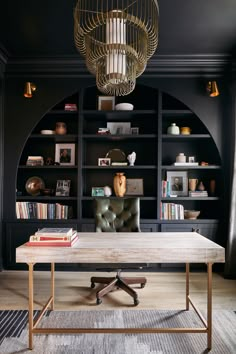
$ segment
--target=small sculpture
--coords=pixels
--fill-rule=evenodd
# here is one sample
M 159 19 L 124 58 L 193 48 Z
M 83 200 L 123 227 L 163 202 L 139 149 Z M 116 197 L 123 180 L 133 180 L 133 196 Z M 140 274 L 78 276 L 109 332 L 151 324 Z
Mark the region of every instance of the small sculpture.
M 104 195 L 107 197 L 111 196 L 112 192 L 112 190 L 109 186 L 105 186 L 103 187 L 104 191 Z
M 137 153 L 133 152 L 127 156 L 127 160 L 129 161 L 130 166 L 134 166 L 134 165 L 136 158 L 136 154 Z

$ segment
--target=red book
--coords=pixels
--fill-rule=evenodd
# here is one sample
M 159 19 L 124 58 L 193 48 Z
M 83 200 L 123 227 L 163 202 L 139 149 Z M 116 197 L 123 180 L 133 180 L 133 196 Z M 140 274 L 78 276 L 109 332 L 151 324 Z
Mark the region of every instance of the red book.
M 78 236 L 77 236 L 71 241 L 54 241 L 48 240 L 50 241 L 36 241 L 30 242 L 30 241 L 26 243 L 27 246 L 36 247 L 71 247 L 77 242 L 78 238 Z

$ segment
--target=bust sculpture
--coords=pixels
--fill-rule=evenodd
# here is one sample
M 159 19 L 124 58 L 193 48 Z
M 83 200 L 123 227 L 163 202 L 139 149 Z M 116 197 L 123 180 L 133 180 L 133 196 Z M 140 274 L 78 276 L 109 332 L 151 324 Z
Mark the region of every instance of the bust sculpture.
M 127 159 L 130 165 L 130 166 L 134 166 L 134 165 L 136 158 L 136 154 L 137 153 L 133 152 L 127 156 Z

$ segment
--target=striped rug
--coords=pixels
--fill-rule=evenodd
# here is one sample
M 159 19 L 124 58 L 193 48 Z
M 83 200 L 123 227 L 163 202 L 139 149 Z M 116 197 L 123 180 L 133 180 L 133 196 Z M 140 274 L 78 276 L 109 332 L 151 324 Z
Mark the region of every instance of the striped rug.
M 0 319 L 1 337 L 0 354 L 17 354 L 22 353 L 49 354 L 168 354 L 202 354 L 207 353 L 206 346 L 207 341 L 206 334 L 88 334 L 66 335 L 34 335 L 34 349 L 31 351 L 27 349 L 28 343 L 28 332 L 27 327 L 28 315 L 28 311 L 0 311 Z M 93 327 L 97 328 L 108 327 L 202 327 L 201 322 L 193 311 L 153 310 L 118 310 L 114 311 L 110 310 L 92 310 L 94 311 L 85 310 L 81 311 L 58 311 L 48 312 L 41 321 L 41 327 L 63 327 Z M 218 311 L 213 311 L 213 348 L 210 353 L 213 354 L 236 354 L 236 314 L 232 311 L 220 310 Z M 33 314 L 36 316 L 38 311 Z

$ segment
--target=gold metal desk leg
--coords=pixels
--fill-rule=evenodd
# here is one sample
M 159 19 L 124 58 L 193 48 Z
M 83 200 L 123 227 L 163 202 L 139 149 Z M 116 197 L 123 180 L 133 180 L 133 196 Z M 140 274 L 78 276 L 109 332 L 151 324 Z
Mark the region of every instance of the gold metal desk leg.
M 53 263 L 51 263 L 51 297 L 52 295 L 51 310 L 55 309 L 54 308 L 54 303 L 55 287 L 55 264 Z
M 189 268 L 189 263 L 186 263 L 186 310 L 189 310 L 189 272 L 190 266 Z
M 208 349 L 211 350 L 212 346 L 212 263 L 208 263 L 207 266 L 207 339 Z
M 33 350 L 33 325 L 33 299 L 34 289 L 33 278 L 34 264 L 29 262 L 28 267 L 29 272 L 28 277 L 28 282 L 29 300 L 29 349 Z

